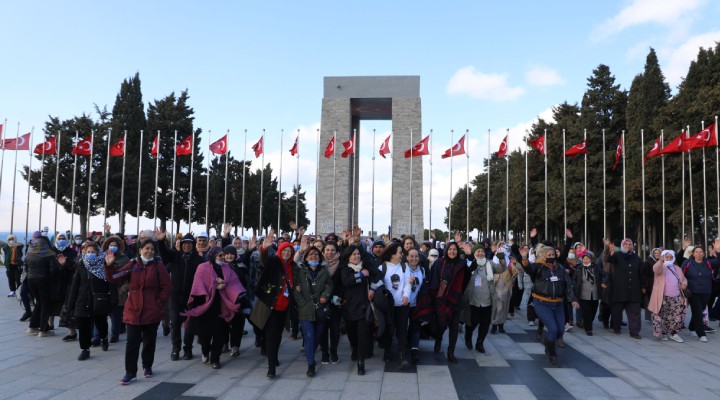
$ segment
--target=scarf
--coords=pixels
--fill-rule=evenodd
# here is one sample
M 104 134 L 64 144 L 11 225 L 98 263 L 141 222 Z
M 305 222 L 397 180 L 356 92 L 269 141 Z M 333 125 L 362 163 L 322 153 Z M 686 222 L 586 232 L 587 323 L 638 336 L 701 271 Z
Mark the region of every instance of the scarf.
M 99 279 L 106 280 L 105 273 L 104 265 L 105 259 L 105 254 L 101 249 L 94 260 L 88 260 L 83 257 L 83 264 L 90 273 Z
M 205 303 L 181 313 L 184 316 L 197 317 L 206 313 L 210 308 L 216 296 L 220 296 L 221 301 L 221 305 L 219 317 L 228 323 L 233 318 L 240 307 L 236 302 L 237 298 L 246 292 L 245 288 L 237 278 L 228 264 L 224 263 L 220 267 L 225 280 L 226 288 L 219 290 L 216 288 L 216 279 L 218 275 L 215 270 L 212 262 L 205 262 L 199 266 L 195 274 L 187 306 L 191 308 L 194 302 L 193 296 L 205 297 Z
M 326 259 L 326 267 L 328 271 L 330 277 L 332 277 L 338 268 L 339 262 L 339 254 L 336 253 L 335 257 L 331 259 Z
M 356 264 L 348 263 L 348 267 L 350 267 L 356 273 L 360 272 L 362 269 L 362 264 Z
M 583 275 L 586 280 L 591 284 L 594 285 L 595 283 L 595 277 L 592 264 L 588 266 L 583 266 Z
M 43 257 L 54 256 L 55 254 L 51 249 L 48 242 L 45 240 L 37 240 L 35 244 L 32 244 L 28 253 L 39 257 Z

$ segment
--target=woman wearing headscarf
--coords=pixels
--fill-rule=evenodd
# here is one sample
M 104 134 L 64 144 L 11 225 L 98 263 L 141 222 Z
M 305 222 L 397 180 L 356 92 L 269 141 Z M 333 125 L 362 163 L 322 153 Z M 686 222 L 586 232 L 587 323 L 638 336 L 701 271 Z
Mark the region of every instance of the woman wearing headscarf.
M 7 244 L 8 248 L 4 250 L 5 255 L 4 264 L 6 268 L 6 274 L 8 279 L 8 283 L 10 291 L 7 297 L 12 297 L 16 296 L 16 291 L 21 285 L 20 279 L 22 271 L 23 262 L 22 260 L 23 252 L 22 252 L 24 245 L 18 242 L 14 233 L 7 236 Z
M 434 352 L 439 353 L 441 349 L 444 331 L 449 328 L 449 341 L 447 349 L 447 360 L 452 363 L 458 362 L 454 355 L 459 329 L 459 320 L 464 307 L 463 296 L 464 291 L 470 278 L 470 270 L 467 266 L 457 242 L 449 242 L 446 247 L 444 256 L 435 261 L 431 271 L 431 277 L 429 289 L 431 295 L 434 299 L 434 309 L 438 327 L 438 333 L 435 340 Z
M 329 276 L 333 284 L 330 305 L 330 316 L 323 326 L 319 340 L 322 353 L 321 364 L 339 363 L 338 348 L 340 337 L 340 324 L 342 317 L 342 313 L 339 306 L 343 296 L 342 290 L 343 288 L 339 274 L 337 272 L 339 268 L 340 250 L 335 242 L 329 242 L 323 245 L 322 254 L 322 258 Z
M 587 336 L 593 336 L 593 330 L 592 326 L 598 307 L 598 303 L 604 283 L 605 275 L 601 267 L 593 262 L 593 253 L 585 250 L 581 258 L 581 263 L 577 265 L 573 277 L 573 284 L 576 296 L 578 300 L 582 314 L 583 326 Z
M 634 251 L 632 239 L 626 238 L 622 242 L 618 252 L 613 243 L 609 243 L 609 254 L 608 261 L 613 265 L 608 274 L 608 284 L 610 291 L 610 296 L 612 319 L 612 327 L 615 334 L 619 334 L 621 330 L 622 314 L 624 310 L 627 315 L 630 336 L 636 339 L 640 339 L 641 320 L 640 315 L 643 295 L 645 290 L 642 272 L 642 263 L 639 257 Z
M 496 301 L 493 302 L 492 317 L 492 324 L 491 333 L 494 334 L 498 331 L 505 334 L 504 325 L 507 319 L 510 305 L 514 278 L 519 274 L 516 255 L 506 254 L 507 249 L 499 247 L 492 263 L 492 267 L 494 275 L 494 285 L 496 293 Z
M 652 324 L 653 336 L 662 340 L 671 339 L 676 342 L 681 343 L 685 341 L 678 334 L 684 327 L 687 303 L 687 299 L 683 296 L 682 290 L 687 287 L 687 281 L 680 267 L 675 264 L 675 253 L 665 249 L 660 255 L 658 260 L 653 266 L 654 282 L 647 309 L 652 313 Z
M 76 325 L 72 313 L 69 313 L 67 307 L 67 301 L 70 294 L 70 290 L 76 269 L 77 252 L 71 247 L 69 242 L 64 234 L 61 233 L 56 236 L 54 251 L 56 252 L 56 258 L 59 265 L 58 283 L 59 289 L 64 296 L 62 307 L 60 314 L 59 326 L 68 328 L 68 334 L 61 340 L 66 341 L 72 341 L 77 340 L 77 336 Z
M 493 310 L 493 305 L 497 300 L 497 295 L 495 287 L 495 276 L 492 262 L 486 258 L 486 253 L 482 243 L 475 245 L 470 252 L 469 243 L 464 246 L 465 253 L 468 260 L 471 275 L 465 290 L 467 301 L 465 312 L 465 344 L 470 351 L 473 347 L 472 340 L 473 332 L 477 326 L 478 332 L 475 346 L 475 350 L 481 353 L 485 353 L 484 342 L 490 327 Z
M 524 271 L 532 276 L 534 283 L 532 294 L 535 311 L 539 319 L 547 329 L 544 340 L 545 352 L 549 359 L 550 364 L 554 367 L 558 366 L 556 352 L 556 340 L 563 338 L 565 319 L 563 301 L 567 296 L 573 307 L 577 309 L 579 305 L 576 300 L 571 279 L 565 268 L 557 262 L 555 248 L 538 244 L 536 251 L 536 262 L 527 264 Z
M 119 335 L 125 331 L 122 321 L 123 308 L 127 299 L 128 287 L 128 282 L 120 286 L 111 283 L 111 290 L 113 301 L 113 307 L 110 313 L 111 324 L 110 335 L 110 343 L 115 343 L 119 341 Z M 102 248 L 103 252 L 112 251 L 115 256 L 115 269 L 120 269 L 130 261 L 129 257 L 125 253 L 125 247 L 124 242 L 119 236 L 113 235 L 107 238 L 103 243 Z
M 323 262 L 320 252 L 316 248 L 312 247 L 305 252 L 303 262 L 295 271 L 295 289 L 293 295 L 298 307 L 298 312 L 304 340 L 304 349 L 308 368 L 307 376 L 314 377 L 316 372 L 315 354 L 320 336 L 328 319 L 318 319 L 317 310 L 329 303 L 333 292 L 333 283 L 328 271 Z
M 691 318 L 689 326 L 692 335 L 698 337 L 701 342 L 707 342 L 706 332 L 708 331 L 703 320 L 703 312 L 707 304 L 712 290 L 713 278 L 713 271 L 717 269 L 717 259 L 709 260 L 705 257 L 705 253 L 701 245 L 693 248 L 689 258 L 681 266 L 684 275 L 687 280 L 687 287 L 692 294 L 688 300 L 691 312 Z
M 654 271 L 654 264 L 661 260 L 661 255 L 662 249 L 658 248 L 654 248 L 650 253 L 649 257 L 643 262 L 642 270 L 646 291 L 643 297 L 643 306 L 645 309 L 645 320 L 650 321 L 652 320 L 652 312 L 647 308 L 651 296 L 655 276 Z
M 237 276 L 225 261 L 223 249 L 218 246 L 208 248 L 207 254 L 208 261 L 199 265 L 195 273 L 186 312 L 181 315 L 189 317 L 188 323 L 190 328 L 198 337 L 201 347 L 203 363 L 210 363 L 213 369 L 220 369 L 220 355 L 228 336 L 228 324 L 236 314 L 245 291 Z
M 96 243 L 92 242 L 85 249 L 84 255 L 78 264 L 73 278 L 67 301 L 65 306 L 69 314 L 74 316 L 79 334 L 79 343 L 81 350 L 78 360 L 82 361 L 90 358 L 90 349 L 93 330 L 93 325 L 97 328 L 101 342 L 102 351 L 108 351 L 108 326 L 107 317 L 112 308 L 110 293 L 111 288 L 105 277 L 104 261 L 105 253 L 101 251 Z
M 48 238 L 41 235 L 40 231 L 35 231 L 33 235 L 29 250 L 26 256 L 25 265 L 27 272 L 26 280 L 30 294 L 35 300 L 35 306 L 32 313 L 28 330 L 28 334 L 40 337 L 54 336 L 54 331 L 50 330 L 49 322 L 51 299 L 52 301 L 52 275 L 57 271 L 58 267 L 54 252 L 52 250 Z

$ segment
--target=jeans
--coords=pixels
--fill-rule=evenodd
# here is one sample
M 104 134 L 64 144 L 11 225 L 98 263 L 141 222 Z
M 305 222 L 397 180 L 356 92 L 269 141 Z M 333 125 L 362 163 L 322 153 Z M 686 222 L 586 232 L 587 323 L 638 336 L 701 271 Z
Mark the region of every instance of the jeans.
M 142 364 L 143 368 L 151 368 L 154 361 L 157 333 L 159 322 L 150 324 L 144 325 L 127 325 L 127 338 L 125 356 L 125 364 L 126 374 L 133 376 L 137 375 L 137 364 L 141 342 L 143 346 L 142 353 Z
M 102 316 L 80 317 L 76 317 L 76 326 L 78 330 L 80 348 L 86 350 L 90 349 L 92 334 L 94 325 L 98 331 L 98 337 L 101 339 L 107 339 L 108 330 L 107 315 L 100 315 Z
M 535 298 L 533 301 L 536 313 L 540 321 L 544 324 L 547 329 L 545 335 L 545 339 L 550 342 L 555 342 L 558 338 L 562 338 L 564 333 L 565 315 L 563 302 L 548 302 Z
M 49 317 L 51 297 L 51 283 L 49 278 L 27 278 L 26 282 L 31 295 L 35 298 L 35 306 L 32 312 L 29 327 L 38 329 L 43 332 L 47 332 L 49 329 Z
M 325 321 L 317 321 L 299 320 L 300 326 L 302 327 L 302 331 L 304 342 L 304 349 L 308 366 L 315 365 L 315 353 L 319 343 L 320 337 L 324 329 Z

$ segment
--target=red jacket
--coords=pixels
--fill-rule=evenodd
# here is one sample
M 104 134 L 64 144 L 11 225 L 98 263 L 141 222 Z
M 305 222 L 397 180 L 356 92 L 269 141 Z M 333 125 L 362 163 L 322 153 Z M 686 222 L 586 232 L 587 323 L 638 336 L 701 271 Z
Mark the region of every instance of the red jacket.
M 164 317 L 164 308 L 170 297 L 172 289 L 169 275 L 162 261 L 157 258 L 145 265 L 135 259 L 116 271 L 110 266 L 105 265 L 106 277 L 108 282 L 120 284 L 129 279 L 129 288 L 128 297 L 124 307 L 123 323 L 134 325 L 146 325 L 162 321 Z

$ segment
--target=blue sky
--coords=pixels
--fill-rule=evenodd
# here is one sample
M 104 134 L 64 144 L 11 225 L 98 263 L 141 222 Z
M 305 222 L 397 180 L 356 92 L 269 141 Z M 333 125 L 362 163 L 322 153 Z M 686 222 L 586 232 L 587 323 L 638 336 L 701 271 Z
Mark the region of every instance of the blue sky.
M 512 148 L 520 145 L 524 132 L 538 115 L 547 115 L 551 106 L 566 101 L 579 103 L 593 68 L 607 63 L 624 89 L 641 70 L 650 46 L 655 47 L 667 78 L 674 90 L 700 46 L 709 47 L 720 39 L 720 29 L 713 17 L 719 15 L 720 3 L 707 0 L 631 0 L 605 3 L 569 1 L 455 2 L 366 1 L 362 2 L 194 2 L 190 1 L 62 2 L 40 1 L 11 2 L 3 6 L 3 22 L 0 26 L 0 118 L 8 119 L 8 136 L 14 136 L 19 121 L 21 133 L 42 126 L 48 115 L 66 118 L 92 111 L 95 104 L 111 109 L 122 79 L 140 72 L 145 103 L 188 88 L 198 127 L 212 131 L 212 141 L 230 128 L 231 150 L 242 157 L 243 130 L 247 128 L 249 146 L 267 129 L 265 162 L 278 163 L 280 129 L 285 130 L 285 155 L 297 129 L 301 129 L 301 168 L 314 171 L 317 148 L 315 130 L 319 127 L 323 77 L 349 75 L 420 75 L 424 131 L 434 130 L 432 184 L 427 156 L 425 162 L 425 207 L 428 208 L 429 185 L 433 185 L 433 227 L 440 227 L 451 191 L 449 162 L 438 157 L 450 144 L 449 132 L 470 129 L 469 158 L 471 175 L 477 174 L 488 151 L 488 129 L 493 152 L 509 128 Z M 376 230 L 389 224 L 389 162 L 376 161 Z M 0 232 L 9 229 L 13 153 L 6 153 L 0 207 Z M 361 141 L 361 204 L 369 204 L 371 139 Z M 26 185 L 19 179 L 15 226 L 24 226 Z M 364 122 L 362 136 L 378 131 L 378 144 L 390 130 L 390 122 Z M 465 159 L 456 158 L 452 191 L 465 182 Z M 287 161 L 283 168 L 284 189 L 295 182 L 295 163 Z M 315 183 L 312 174 L 303 174 L 300 182 L 308 192 L 308 200 L 313 204 Z M 360 225 L 370 230 L 370 208 L 361 209 Z M 43 216 L 52 216 L 52 200 L 45 201 Z M 37 224 L 37 210 L 31 206 L 31 227 Z M 26 165 L 29 155 L 21 153 L 18 162 Z M 70 218 L 61 215 L 61 222 L 68 225 Z M 150 228 L 150 221 L 142 220 L 141 226 Z M 101 225 L 101 216 L 92 225 Z

